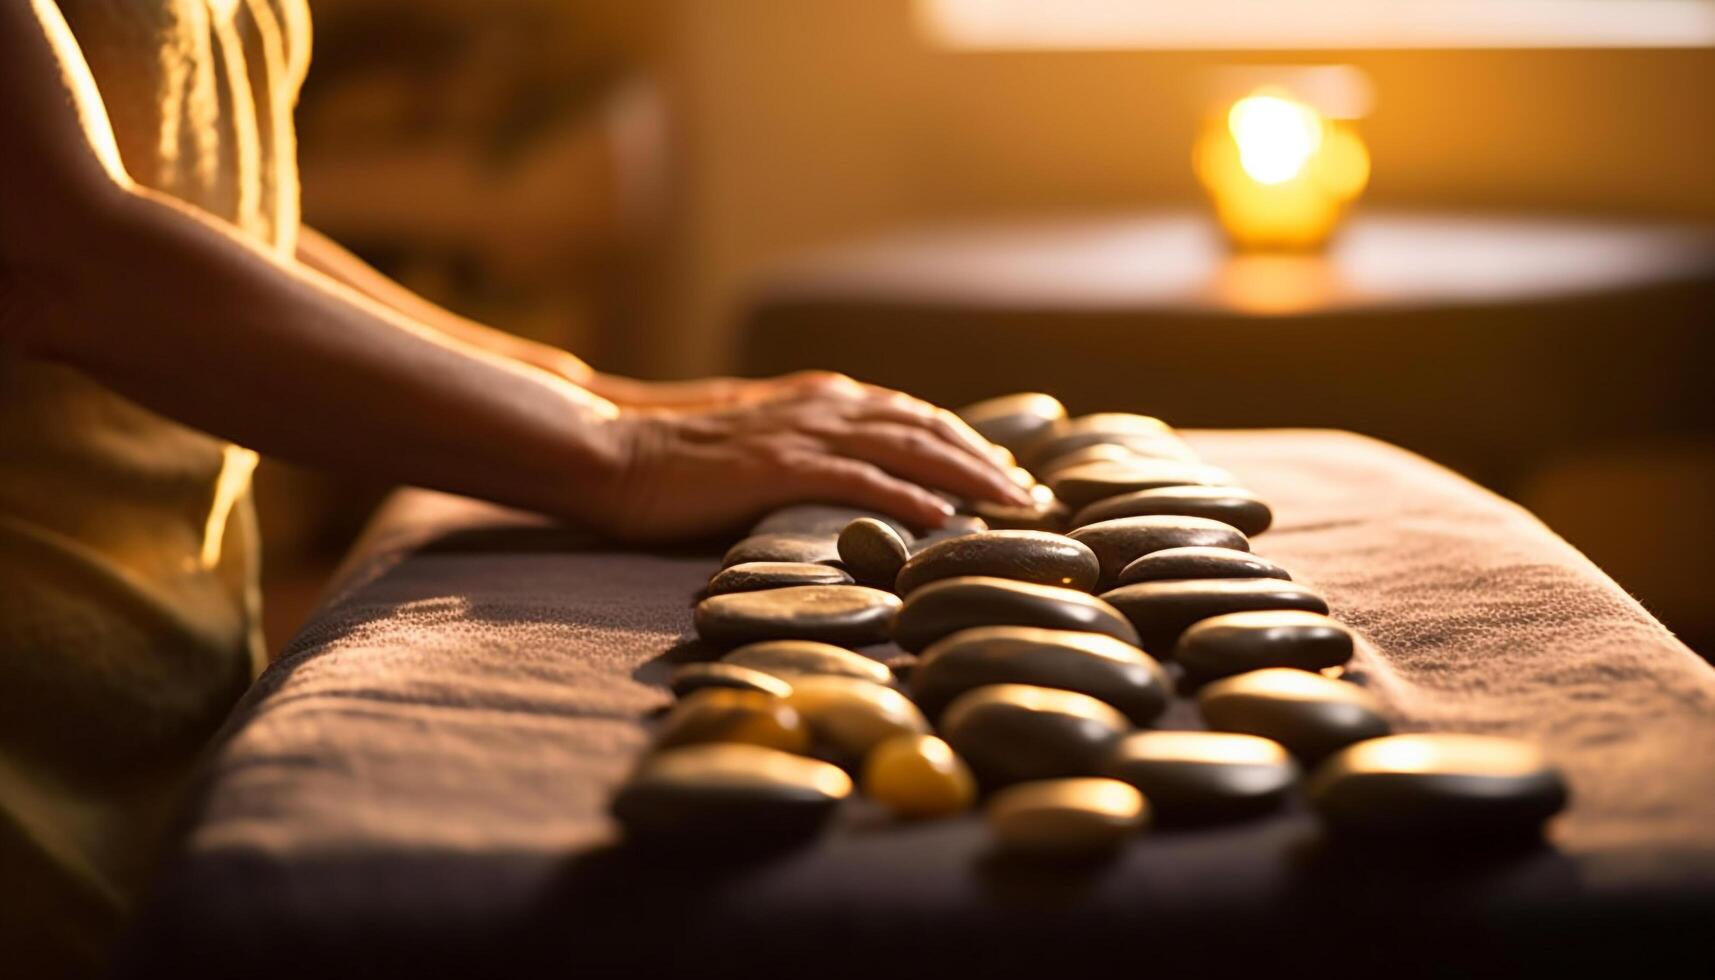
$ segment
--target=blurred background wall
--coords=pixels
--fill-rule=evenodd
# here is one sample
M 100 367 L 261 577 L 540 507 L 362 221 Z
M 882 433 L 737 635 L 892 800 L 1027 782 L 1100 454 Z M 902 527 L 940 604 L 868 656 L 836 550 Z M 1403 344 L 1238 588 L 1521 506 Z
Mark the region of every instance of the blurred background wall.
M 956 52 L 934 47 L 917 28 L 911 0 L 314 0 L 316 58 L 300 109 L 306 219 L 422 293 L 473 317 L 582 352 L 603 368 L 674 378 L 733 368 L 737 312 L 764 271 L 807 250 L 897 229 L 964 219 L 1116 212 L 1201 200 L 1188 163 L 1209 68 L 1229 64 L 1350 63 L 1366 71 L 1375 86 L 1375 110 L 1362 125 L 1375 163 L 1366 205 L 1620 215 L 1715 223 L 1715 127 L 1707 122 L 1715 49 L 1227 52 L 1129 51 Z M 1704 514 L 1715 477 L 1708 446 L 1669 440 L 1601 450 L 1584 459 L 1545 460 L 1531 479 L 1502 489 L 1531 506 L 1659 610 L 1709 606 L 1671 553 L 1684 537 L 1679 524 L 1616 527 L 1611 501 L 1639 496 L 1676 501 L 1680 514 Z M 379 490 L 271 464 L 258 486 L 269 540 L 270 631 L 282 641 Z M 1690 632 L 1715 627 L 1681 611 L 1675 624 Z
M 1700 121 L 1715 86 L 1715 50 L 1519 50 L 1335 52 L 955 52 L 933 49 L 914 28 L 911 0 L 724 1 L 690 2 L 673 5 L 670 38 L 683 141 L 684 265 L 676 269 L 672 290 L 680 305 L 654 368 L 675 373 L 695 373 L 723 363 L 734 302 L 761 266 L 802 249 L 891 227 L 956 217 L 1109 209 L 1201 200 L 1190 167 L 1190 146 L 1203 113 L 1205 70 L 1225 64 L 1346 63 L 1362 67 L 1374 81 L 1375 110 L 1362 126 L 1375 163 L 1367 203 L 1671 215 L 1715 220 L 1715 127 Z

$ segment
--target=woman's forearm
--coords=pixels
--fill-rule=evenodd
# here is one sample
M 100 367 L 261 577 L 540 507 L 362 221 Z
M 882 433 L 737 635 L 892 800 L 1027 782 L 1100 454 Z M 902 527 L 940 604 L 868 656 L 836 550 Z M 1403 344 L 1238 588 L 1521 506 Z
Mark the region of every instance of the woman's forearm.
M 388 479 L 465 493 L 573 518 L 598 515 L 620 479 L 623 453 L 609 424 L 614 406 L 572 384 L 418 323 L 318 273 L 275 259 L 212 218 L 162 195 L 127 188 L 68 240 L 75 244 L 51 270 L 71 306 L 31 340 L 38 352 L 74 363 L 117 390 L 165 414 L 253 448 L 304 462 L 372 473 Z

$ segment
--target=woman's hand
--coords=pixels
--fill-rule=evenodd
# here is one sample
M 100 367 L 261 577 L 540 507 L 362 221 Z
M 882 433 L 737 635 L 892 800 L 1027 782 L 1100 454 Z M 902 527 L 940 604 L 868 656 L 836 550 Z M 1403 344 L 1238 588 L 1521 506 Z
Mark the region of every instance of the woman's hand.
M 633 409 L 579 383 L 593 372 L 565 351 L 496 339 L 493 331 L 433 309 L 328 249 L 308 248 L 301 261 L 286 260 L 210 214 L 129 181 L 121 168 L 96 88 L 69 29 L 51 0 L 0 1 L 0 177 L 0 343 L 75 366 L 117 392 L 177 421 L 277 456 L 579 519 L 624 538 L 659 540 L 730 529 L 775 507 L 800 500 L 844 502 L 893 514 L 919 525 L 940 525 L 950 508 L 926 486 L 968 497 L 1016 501 L 1019 496 L 987 444 L 951 415 L 906 396 L 831 375 L 800 375 L 770 382 L 715 384 L 717 409 Z
M 953 510 L 932 488 L 959 496 L 1021 504 L 1029 502 L 1003 469 L 989 445 L 951 413 L 901 393 L 861 384 L 838 375 L 817 373 L 746 384 L 726 407 L 712 410 L 623 410 L 613 422 L 623 465 L 602 507 L 601 529 L 627 540 L 671 540 L 728 530 L 790 503 L 809 501 L 845 504 L 886 513 L 920 527 L 939 527 Z

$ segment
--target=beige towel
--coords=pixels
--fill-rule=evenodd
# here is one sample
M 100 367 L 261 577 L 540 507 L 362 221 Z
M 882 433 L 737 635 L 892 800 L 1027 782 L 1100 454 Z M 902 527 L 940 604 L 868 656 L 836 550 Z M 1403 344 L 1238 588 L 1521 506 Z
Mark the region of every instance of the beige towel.
M 21 977 L 94 970 L 148 868 L 187 771 L 260 665 L 255 529 L 248 488 L 255 455 L 147 412 L 70 368 L 0 352 L 0 869 L 0 945 Z M 57 0 L 101 93 L 126 169 L 134 179 L 221 217 L 282 254 L 293 250 L 297 227 L 297 184 L 289 113 L 309 54 L 304 0 Z

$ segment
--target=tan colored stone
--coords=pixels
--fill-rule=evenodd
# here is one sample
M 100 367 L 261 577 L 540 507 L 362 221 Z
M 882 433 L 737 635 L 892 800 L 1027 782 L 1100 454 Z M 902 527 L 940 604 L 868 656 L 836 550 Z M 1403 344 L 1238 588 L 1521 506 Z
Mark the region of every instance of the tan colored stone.
M 987 821 L 998 846 L 1005 851 L 1036 856 L 1086 856 L 1111 850 L 1148 825 L 1149 807 L 1143 795 L 1126 783 L 1104 778 L 1068 778 L 1023 783 L 998 791 L 987 806 Z
M 822 675 L 846 676 L 884 685 L 891 682 L 891 674 L 887 666 L 874 659 L 831 644 L 801 640 L 773 640 L 747 644 L 726 654 L 720 662 L 768 673 L 789 680 L 805 676 Z
M 919 818 L 946 816 L 968 809 L 976 797 L 976 783 L 969 769 L 945 741 L 930 735 L 896 735 L 874 746 L 865 759 L 861 783 L 864 794 L 881 803 L 900 816 Z
M 807 722 L 815 738 L 849 760 L 859 760 L 884 740 L 899 735 L 926 734 L 931 728 L 915 704 L 898 690 L 854 678 L 834 676 L 805 676 L 795 680 L 793 693 L 787 700 Z
M 799 714 L 785 699 L 756 691 L 725 689 L 710 689 L 696 692 L 680 700 L 666 716 L 656 736 L 656 747 L 662 749 L 694 744 L 731 742 L 753 744 L 795 753 L 807 752 L 810 744 L 809 728 Z
M 888 525 L 872 518 L 861 518 L 848 523 L 837 538 L 837 549 L 844 566 L 859 583 L 892 591 L 896 577 L 910 556 L 907 543 Z

